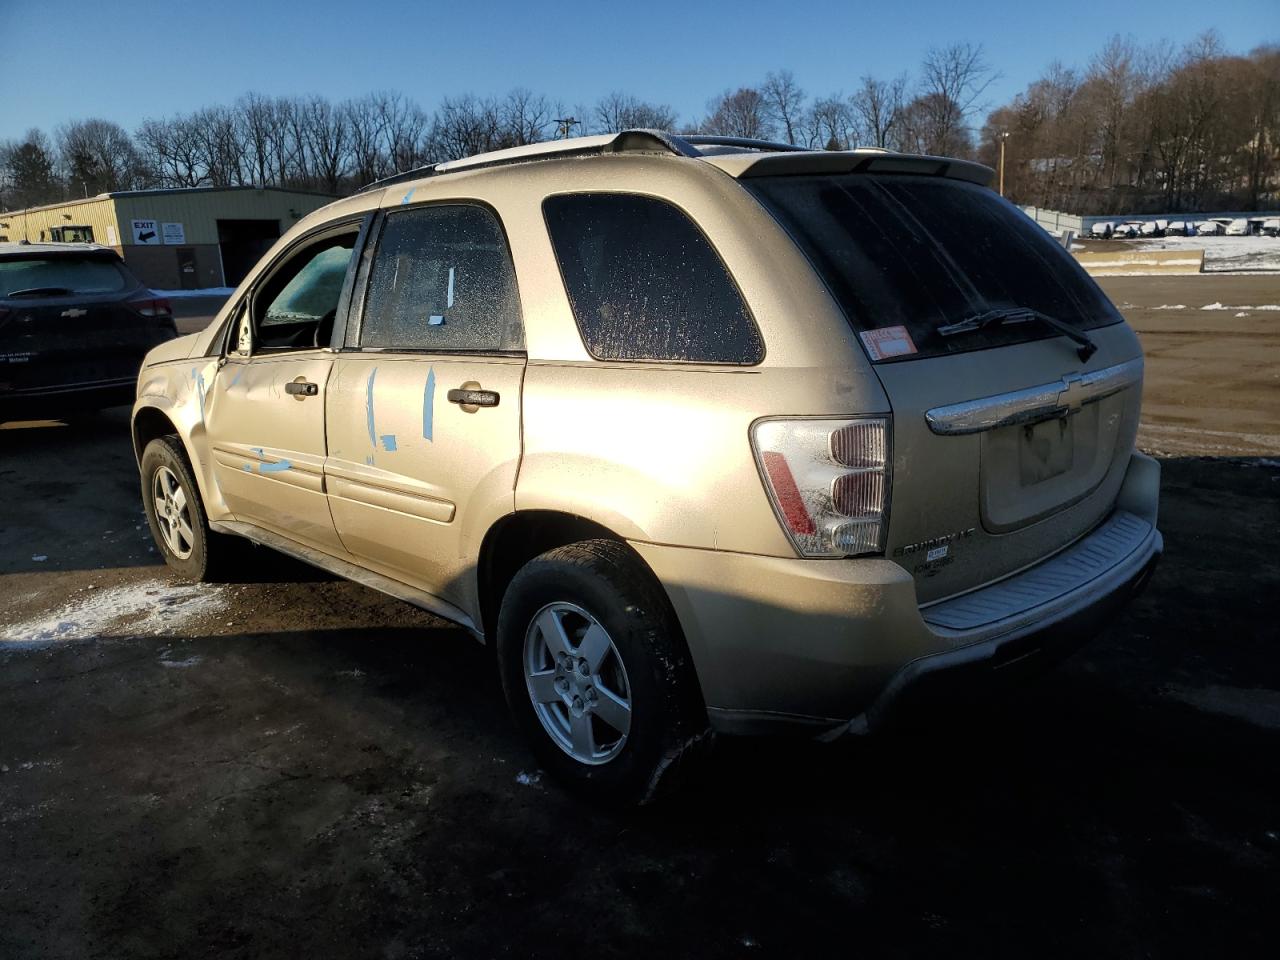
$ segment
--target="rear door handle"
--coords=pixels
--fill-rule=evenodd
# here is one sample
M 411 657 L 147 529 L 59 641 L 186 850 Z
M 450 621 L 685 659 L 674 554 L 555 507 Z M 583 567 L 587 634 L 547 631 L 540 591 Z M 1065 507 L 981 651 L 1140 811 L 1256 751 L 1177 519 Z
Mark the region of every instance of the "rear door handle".
M 483 389 L 457 388 L 448 391 L 447 396 L 448 401 L 462 406 L 487 407 L 495 407 L 499 405 L 500 396 L 497 392 Z
M 286 393 L 295 396 L 299 399 L 310 396 L 316 396 L 318 393 L 318 384 L 299 379 L 294 381 L 286 383 L 285 388 Z

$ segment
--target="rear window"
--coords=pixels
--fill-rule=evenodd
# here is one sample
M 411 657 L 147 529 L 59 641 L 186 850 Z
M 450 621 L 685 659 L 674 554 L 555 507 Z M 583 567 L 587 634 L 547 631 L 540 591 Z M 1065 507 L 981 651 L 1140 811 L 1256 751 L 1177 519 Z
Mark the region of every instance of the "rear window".
M 1017 307 L 1038 311 L 1086 330 L 1114 323 L 1123 318 L 1069 254 L 1018 209 L 979 185 L 940 178 L 906 175 L 772 176 L 743 181 L 800 244 L 863 340 L 888 340 L 903 349 L 899 328 L 905 328 L 917 352 L 888 359 L 935 356 L 1059 335 L 1041 322 L 1012 323 L 950 336 L 938 335 L 937 328 L 995 310 Z
M 688 216 L 667 202 L 639 195 L 602 193 L 553 196 L 544 201 L 544 213 L 575 317 L 587 349 L 594 358 L 605 360 L 641 360 L 752 365 L 763 358 L 762 340 L 739 292 L 715 250 Z
M 124 291 L 133 285 L 133 281 L 115 261 L 105 258 L 58 256 L 15 259 L 0 259 L 0 297 L 23 296 L 25 291 L 31 291 L 30 296 L 49 296 L 79 294 L 105 294 Z

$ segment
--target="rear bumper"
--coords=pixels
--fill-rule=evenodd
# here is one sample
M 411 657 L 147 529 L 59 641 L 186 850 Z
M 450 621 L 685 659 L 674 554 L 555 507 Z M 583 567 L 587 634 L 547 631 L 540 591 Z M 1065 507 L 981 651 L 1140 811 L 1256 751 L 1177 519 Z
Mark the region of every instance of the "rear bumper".
M 1155 529 L 1145 546 L 1103 583 L 1086 586 L 1089 595 L 997 637 L 916 660 L 902 668 L 865 712 L 845 725 L 850 733 L 890 726 L 895 720 L 929 710 L 959 697 L 971 697 L 983 690 L 1016 679 L 1024 673 L 1067 656 L 1103 628 L 1131 600 L 1139 594 L 1151 578 L 1163 550 L 1162 536 Z
M 725 733 L 764 733 L 796 728 L 859 731 L 887 723 L 922 702 L 1019 672 L 1008 668 L 1065 653 L 1087 640 L 1145 585 L 1163 549 L 1162 538 L 1155 525 L 1160 466 L 1149 458 L 1135 453 L 1115 511 L 1093 531 L 1041 564 L 971 593 L 922 608 L 917 604 L 913 579 L 901 566 L 883 559 L 821 561 L 756 556 L 633 543 L 664 585 L 684 629 L 713 727 Z

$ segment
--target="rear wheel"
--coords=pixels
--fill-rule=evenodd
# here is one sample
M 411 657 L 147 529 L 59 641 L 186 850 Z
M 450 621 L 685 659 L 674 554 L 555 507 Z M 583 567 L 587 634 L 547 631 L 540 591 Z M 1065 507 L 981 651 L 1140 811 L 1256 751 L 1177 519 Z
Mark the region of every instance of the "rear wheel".
M 166 436 L 152 440 L 145 449 L 141 461 L 142 496 L 151 533 L 168 566 L 183 577 L 196 581 L 220 580 L 237 545 L 231 537 L 214 533 L 209 529 L 206 515 L 195 480 L 180 442 L 176 437 Z
M 600 801 L 622 805 L 644 803 L 670 786 L 709 741 L 706 713 L 678 624 L 658 583 L 631 550 L 618 541 L 592 540 L 553 549 L 532 560 L 516 574 L 504 597 L 498 625 L 498 654 L 505 695 L 516 723 L 529 740 L 543 767 L 571 786 Z

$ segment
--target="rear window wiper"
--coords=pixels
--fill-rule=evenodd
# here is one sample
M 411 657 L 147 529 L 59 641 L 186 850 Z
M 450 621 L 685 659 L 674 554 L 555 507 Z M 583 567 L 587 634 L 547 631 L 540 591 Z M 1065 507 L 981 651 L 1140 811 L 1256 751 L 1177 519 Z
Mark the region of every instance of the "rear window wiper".
M 1026 307 L 1012 307 L 987 310 L 957 322 L 937 327 L 937 333 L 943 337 L 985 329 L 1010 323 L 1037 321 L 1041 322 L 1077 343 L 1077 352 L 1081 362 L 1086 362 L 1098 349 L 1097 344 L 1082 331 L 1070 324 L 1037 310 Z
M 12 291 L 7 294 L 8 297 L 63 296 L 68 295 L 74 292 L 70 288 L 62 287 L 49 286 L 47 287 L 38 287 L 26 288 Z

